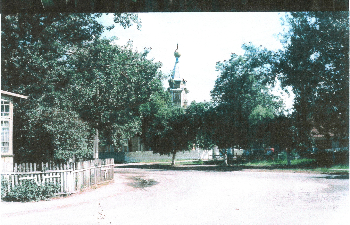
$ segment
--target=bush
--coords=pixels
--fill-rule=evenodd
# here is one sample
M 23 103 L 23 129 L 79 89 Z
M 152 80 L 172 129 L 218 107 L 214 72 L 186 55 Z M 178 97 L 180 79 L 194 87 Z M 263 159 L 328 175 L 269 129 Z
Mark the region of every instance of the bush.
M 59 184 L 47 183 L 42 185 L 38 185 L 35 181 L 31 180 L 24 180 L 20 185 L 16 185 L 13 189 L 8 192 L 6 191 L 6 195 L 1 197 L 6 201 L 17 201 L 24 202 L 35 201 L 44 200 L 48 198 L 52 197 L 57 193 L 59 192 L 60 188 Z M 2 182 L 2 190 L 6 189 L 6 184 Z
M 93 144 L 90 140 L 93 138 L 91 129 L 87 122 L 85 122 L 79 119 L 79 115 L 73 111 L 55 109 L 53 108 L 45 108 L 41 111 L 29 108 L 27 108 L 37 104 L 34 102 L 27 104 L 31 105 L 20 109 L 17 114 L 17 128 L 14 126 L 14 133 L 16 133 L 14 141 L 16 150 L 15 159 L 18 163 L 27 162 L 42 162 L 49 161 L 66 162 L 73 157 L 84 160 L 93 158 Z
M 8 180 L 1 178 L 1 199 L 4 199 L 8 192 Z

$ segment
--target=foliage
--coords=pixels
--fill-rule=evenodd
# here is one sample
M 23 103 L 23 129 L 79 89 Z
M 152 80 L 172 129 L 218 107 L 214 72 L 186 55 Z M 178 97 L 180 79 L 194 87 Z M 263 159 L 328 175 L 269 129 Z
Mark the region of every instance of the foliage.
M 186 110 L 186 114 L 190 117 L 191 121 L 190 126 L 191 133 L 195 142 L 196 147 L 198 147 L 202 149 L 211 149 L 214 147 L 214 143 L 212 138 L 212 131 L 210 114 L 211 110 L 213 110 L 213 106 L 211 102 L 202 102 L 196 103 L 194 100 Z
M 163 89 L 159 89 L 159 90 L 153 93 L 150 97 L 149 101 L 141 105 L 139 110 L 141 119 L 141 135 L 142 141 L 146 149 L 150 149 L 154 147 L 154 138 L 156 134 L 161 132 L 161 128 L 160 121 L 164 116 L 164 114 L 168 109 L 172 107 L 172 105 L 169 92 L 167 92 Z
M 244 148 L 250 147 L 255 142 L 256 136 L 254 132 L 259 124 L 281 113 L 280 107 L 283 105 L 280 100 L 269 92 L 269 86 L 272 82 L 272 65 L 275 59 L 275 55 L 266 49 L 249 44 L 241 46 L 245 51 L 244 55 L 240 56 L 232 54 L 230 60 L 217 63 L 217 69 L 220 73 L 215 83 L 214 89 L 211 92 L 212 97 L 215 107 L 209 115 L 211 123 L 211 127 L 213 127 L 213 139 L 218 147 L 222 149 L 237 146 Z
M 5 179 L 1 178 L 1 199 L 5 199 L 3 198 L 7 195 L 8 191 L 8 185 L 9 183 L 7 179 Z
M 131 45 L 120 47 L 112 45 L 110 40 L 101 40 L 100 36 L 105 29 L 112 29 L 112 27 L 105 27 L 98 22 L 99 14 L 66 14 L 62 13 L 34 14 L 21 13 L 13 15 L 2 15 L 2 89 L 30 96 L 27 100 L 18 102 L 16 106 L 14 131 L 16 160 L 21 161 L 46 161 L 50 159 L 58 161 L 66 161 L 74 155 L 77 158 L 86 159 L 91 157 L 92 150 L 91 141 L 94 128 L 100 129 L 101 141 L 118 147 L 118 140 L 131 136 L 140 131 L 140 123 L 138 107 L 149 100 L 150 95 L 161 86 L 161 76 L 157 71 L 161 64 L 146 59 L 148 50 L 141 53 L 133 51 Z M 135 23 L 140 26 L 137 15 L 116 13 L 113 20 L 126 28 Z
M 62 70 L 66 66 L 60 59 L 68 56 L 73 49 L 81 47 L 84 43 L 88 42 L 101 35 L 104 27 L 96 21 L 97 15 L 81 14 L 33 14 L 21 13 L 14 15 L 2 15 L 2 72 L 3 88 L 9 90 L 24 94 L 29 93 L 33 96 L 40 95 L 55 88 L 61 88 L 65 83 L 68 78 Z M 40 84 L 39 88 L 34 84 Z
M 83 48 L 76 51 L 72 57 L 74 61 L 74 68 L 71 81 L 67 84 L 67 91 L 70 102 L 76 102 L 73 109 L 78 112 L 81 118 L 89 123 L 93 127 L 99 129 L 107 140 L 107 144 L 117 145 L 112 138 L 117 133 L 130 133 L 129 137 L 135 134 L 138 130 L 131 131 L 139 126 L 138 109 L 143 103 L 148 102 L 152 93 L 160 89 L 162 76 L 158 71 L 161 65 L 160 63 L 156 63 L 151 60 L 147 59 L 147 51 L 140 53 L 132 50 L 132 45 L 128 45 L 123 47 L 112 45 L 110 40 L 102 39 L 88 44 Z
M 284 158 L 282 159 L 278 159 L 271 161 L 266 161 L 266 160 L 250 162 L 244 164 L 245 166 L 254 167 L 271 167 L 282 168 L 287 166 L 288 165 L 286 157 L 286 153 L 284 152 L 282 157 Z M 293 168 L 304 169 L 309 169 L 314 168 L 316 164 L 314 159 L 292 159 L 291 162 L 291 164 Z
M 16 112 L 22 116 L 13 122 L 19 128 L 15 130 L 15 137 L 14 146 L 17 150 L 16 159 L 17 162 L 45 162 L 49 161 L 64 162 L 68 159 L 72 158 L 81 159 L 92 159 L 92 132 L 88 124 L 80 119 L 77 113 L 70 111 L 64 111 L 54 108 L 30 108 L 31 104 L 26 104 Z M 28 101 L 33 102 L 33 98 Z
M 195 142 L 195 134 L 192 129 L 193 119 L 191 114 L 186 113 L 184 109 L 176 106 L 173 106 L 170 101 L 170 96 L 166 93 L 161 92 L 157 95 L 153 96 L 153 101 L 142 106 L 143 124 L 143 140 L 147 147 L 151 149 L 154 153 L 167 154 L 173 154 L 172 164 L 174 164 L 176 152 L 183 150 L 190 150 Z
M 17 185 L 12 189 L 9 192 L 8 191 L 4 197 L 2 196 L 5 201 L 19 201 L 24 202 L 35 201 L 44 200 L 48 198 L 52 197 L 57 193 L 59 192 L 60 186 L 57 184 L 50 183 L 46 183 L 42 185 L 38 185 L 35 181 L 31 180 L 24 180 L 21 184 Z M 2 184 L 2 189 L 6 189 L 6 187 L 3 188 L 3 182 Z M 6 185 L 5 182 L 4 185 Z
M 349 91 L 348 87 L 349 79 L 349 63 L 348 59 L 349 49 L 349 30 L 348 26 L 349 16 L 348 12 L 298 12 L 287 15 L 285 21 L 289 28 L 284 37 L 285 48 L 281 53 L 280 59 L 276 66 L 276 75 L 279 71 L 279 78 L 284 86 L 292 86 L 295 94 L 295 111 L 294 116 L 296 121 L 295 125 L 297 129 L 298 143 L 305 148 L 310 145 L 310 131 L 314 127 L 328 138 L 330 133 L 334 134 L 336 139 L 348 138 L 348 113 Z

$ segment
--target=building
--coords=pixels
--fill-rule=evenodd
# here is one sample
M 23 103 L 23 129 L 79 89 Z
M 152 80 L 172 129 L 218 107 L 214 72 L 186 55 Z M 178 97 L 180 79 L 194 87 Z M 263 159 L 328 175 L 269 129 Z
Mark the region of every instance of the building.
M 320 133 L 316 128 L 312 128 L 311 133 L 310 131 L 310 136 L 313 146 L 319 149 L 327 149 L 334 150 L 338 149 L 347 150 L 348 152 L 349 143 L 349 139 L 347 138 L 336 138 L 334 134 L 330 132 L 326 135 Z
M 13 160 L 14 156 L 13 151 L 13 102 L 15 98 L 20 98 L 27 99 L 27 96 L 22 95 L 9 92 L 1 90 L 1 167 L 3 172 L 8 172 L 13 170 Z
M 188 91 L 186 87 L 186 85 L 187 81 L 182 78 L 180 74 L 179 65 L 179 59 L 181 55 L 178 51 L 178 45 L 177 48 L 174 53 L 174 55 L 176 59 L 172 75 L 168 82 L 169 82 L 169 86 L 168 90 L 171 96 L 172 101 L 173 105 L 175 105 L 179 107 L 187 108 L 188 104 L 187 99 L 187 95 Z

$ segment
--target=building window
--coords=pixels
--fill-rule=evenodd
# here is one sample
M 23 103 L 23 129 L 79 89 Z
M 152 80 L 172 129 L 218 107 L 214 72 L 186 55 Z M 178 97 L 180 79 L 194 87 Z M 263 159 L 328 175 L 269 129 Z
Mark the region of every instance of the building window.
M 9 152 L 10 130 L 10 125 L 9 121 L 3 120 L 5 121 L 1 121 L 1 153 L 7 153 Z
M 10 101 L 5 99 L 1 99 L 1 142 L 0 146 L 1 148 L 1 153 L 7 153 L 9 152 L 10 136 Z
M 1 118 L 8 117 L 9 119 L 10 115 L 10 101 L 8 100 L 1 99 Z

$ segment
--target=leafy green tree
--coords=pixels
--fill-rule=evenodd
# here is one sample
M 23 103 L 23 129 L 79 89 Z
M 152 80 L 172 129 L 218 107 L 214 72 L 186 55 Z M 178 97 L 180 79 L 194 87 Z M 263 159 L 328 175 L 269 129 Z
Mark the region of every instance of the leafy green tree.
M 211 119 L 212 119 L 209 115 L 212 109 L 213 111 L 213 106 L 211 102 L 201 102 L 197 103 L 193 100 L 186 110 L 186 114 L 190 117 L 190 129 L 192 137 L 196 146 L 202 149 L 211 149 L 214 147 L 214 143 L 212 139 L 212 134 Z
M 147 149 L 151 149 L 154 153 L 167 154 L 172 154 L 172 166 L 175 162 L 176 153 L 179 151 L 191 150 L 195 144 L 196 146 L 207 149 L 213 147 L 213 143 L 211 140 L 210 129 L 208 129 L 206 122 L 206 114 L 211 106 L 211 103 L 198 103 L 192 102 L 190 106 L 186 109 L 180 108 L 172 104 L 169 93 L 163 90 L 153 94 L 150 102 L 142 105 L 140 110 L 142 119 L 142 133 L 143 141 Z
M 13 15 L 2 15 L 2 81 L 3 88 L 21 93 L 29 93 L 33 96 L 39 95 L 52 89 L 62 87 L 66 81 L 65 73 L 60 72 L 65 65 L 60 59 L 69 56 L 69 52 L 74 48 L 79 48 L 82 44 L 100 36 L 103 30 L 103 26 L 96 21 L 97 16 L 85 14 L 17 14 Z M 42 85 L 37 87 L 38 82 Z
M 17 111 L 21 116 L 14 120 L 14 127 L 18 127 L 14 132 L 16 139 L 14 142 L 14 148 L 16 149 L 16 153 L 15 157 L 17 162 L 45 162 L 49 161 L 64 162 L 75 157 L 76 160 L 91 159 L 92 157 L 92 139 L 93 131 L 88 124 L 80 119 L 78 114 L 72 111 L 65 111 L 55 108 L 34 108 L 27 104 L 17 110 Z
M 313 127 L 317 128 L 320 133 L 329 137 L 330 133 L 334 134 L 336 140 L 344 139 L 348 140 L 348 128 L 349 78 L 349 30 L 348 26 L 349 16 L 349 12 L 296 12 L 286 16 L 285 21 L 289 28 L 284 37 L 285 48 L 281 53 L 281 57 L 276 67 L 276 71 L 279 72 L 279 78 L 284 86 L 292 86 L 295 94 L 295 125 L 297 129 L 297 136 L 300 149 L 306 149 L 310 144 L 310 132 Z
M 152 132 L 151 137 L 152 143 L 150 147 L 154 153 L 167 154 L 172 154 L 172 165 L 176 164 L 175 163 L 176 152 L 184 149 L 188 149 L 189 147 L 185 141 L 185 130 L 185 118 L 183 109 L 181 108 L 171 106 L 169 107 L 163 107 L 157 114 L 154 122 L 152 127 L 150 131 Z
M 151 60 L 147 59 L 147 51 L 140 53 L 132 50 L 132 45 L 121 47 L 110 44 L 111 40 L 97 40 L 76 51 L 72 57 L 74 61 L 71 77 L 71 81 L 68 85 L 67 90 L 70 102 L 75 102 L 73 109 L 78 112 L 83 120 L 89 122 L 90 126 L 102 131 L 108 143 L 118 147 L 114 133 L 130 133 L 122 136 L 131 136 L 135 135 L 135 127 L 140 127 L 139 106 L 149 101 L 152 94 L 161 88 L 162 75 L 158 70 L 162 64 L 156 63 Z M 129 130 L 134 128 L 134 133 Z
M 141 105 L 139 110 L 140 114 L 141 122 L 141 135 L 142 141 L 146 149 L 151 149 L 154 143 L 153 141 L 153 137 L 158 131 L 160 132 L 162 131 L 157 130 L 157 126 L 155 124 L 159 122 L 162 116 L 172 105 L 169 92 L 166 91 L 162 88 L 152 94 L 149 101 Z
M 162 96 L 158 96 L 153 103 L 148 103 L 142 108 L 144 120 L 147 124 L 143 130 L 144 134 L 144 142 L 148 148 L 150 148 L 154 153 L 158 153 L 162 155 L 168 154 L 172 154 L 172 165 L 175 165 L 175 158 L 178 151 L 190 150 L 195 142 L 195 133 L 192 128 L 193 116 L 185 112 L 184 108 L 173 106 L 170 100 L 170 97 L 167 93 Z
M 111 29 L 100 24 L 97 20 L 102 14 L 64 14 L 60 13 L 40 14 L 34 14 L 20 13 L 22 14 L 6 15 L 2 14 L 2 62 L 1 73 L 2 89 L 31 96 L 25 101 L 19 102 L 18 112 L 15 113 L 15 121 L 21 122 L 19 126 L 14 126 L 16 159 L 21 160 L 66 160 L 74 155 L 78 158 L 89 158 L 92 150 L 89 143 L 91 139 L 92 125 L 81 120 L 81 112 L 77 106 L 77 99 L 72 99 L 71 94 L 72 83 L 77 80 L 79 73 L 75 76 L 78 64 L 76 55 L 81 51 L 87 51 L 93 43 L 97 43 L 104 29 Z M 115 14 L 115 22 L 119 22 L 122 26 L 127 27 L 138 19 L 132 14 Z M 114 127 L 125 126 L 122 122 Z M 127 125 L 131 126 L 131 122 Z
M 289 116 L 283 115 L 279 115 L 269 120 L 258 129 L 258 134 L 260 134 L 260 138 L 265 138 L 266 141 L 266 133 L 269 137 L 269 141 L 270 145 L 278 148 L 274 150 L 280 149 L 278 150 L 283 151 L 287 148 L 295 148 L 296 146 L 296 136 L 294 124 L 294 119 L 292 116 L 288 115 Z
M 278 97 L 272 95 L 269 90 L 269 85 L 272 79 L 272 64 L 275 59 L 274 54 L 266 49 L 249 44 L 241 46 L 245 51 L 244 55 L 240 56 L 232 54 L 230 60 L 217 63 L 217 69 L 220 74 L 211 93 L 215 108 L 211 113 L 213 132 L 213 139 L 220 149 L 226 149 L 232 147 L 248 148 L 254 144 L 256 133 L 256 126 L 264 120 L 278 115 L 281 111 L 282 104 Z

